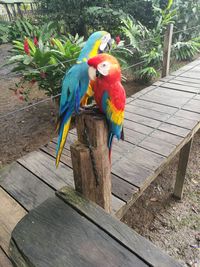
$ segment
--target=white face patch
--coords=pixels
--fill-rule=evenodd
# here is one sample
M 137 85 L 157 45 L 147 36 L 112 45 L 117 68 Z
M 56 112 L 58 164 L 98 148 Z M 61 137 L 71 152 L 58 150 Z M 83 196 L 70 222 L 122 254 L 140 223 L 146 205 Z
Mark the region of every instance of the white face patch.
M 108 32 L 108 34 L 103 36 L 101 40 L 101 43 L 99 49 L 103 52 L 105 49 L 108 43 L 111 39 L 111 36 Z
M 98 72 L 104 76 L 107 76 L 109 73 L 111 64 L 110 66 L 110 63 L 107 61 L 105 61 L 101 63 L 97 66 L 97 70 L 100 71 Z
M 89 66 L 88 71 L 88 73 L 90 80 L 93 80 L 93 82 L 96 78 L 96 69 L 94 67 L 90 66 Z

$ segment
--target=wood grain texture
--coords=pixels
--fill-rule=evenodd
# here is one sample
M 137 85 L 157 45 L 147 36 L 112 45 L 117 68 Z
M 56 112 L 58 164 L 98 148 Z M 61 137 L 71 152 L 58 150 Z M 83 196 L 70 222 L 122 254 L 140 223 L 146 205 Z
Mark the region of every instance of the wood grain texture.
M 72 169 L 61 163 L 57 169 L 56 168 L 54 159 L 41 151 L 34 151 L 23 157 L 18 160 L 19 163 L 37 176 L 52 187 L 57 190 L 63 186 L 66 185 L 74 186 Z
M 0 247 L 0 267 L 13 267 L 13 265 L 12 265 L 10 260 L 9 259 Z
M 81 266 L 82 267 L 99 267 L 103 266 L 108 267 L 133 267 L 131 266 L 145 267 L 150 266 L 141 259 L 121 244 L 114 238 L 100 228 L 95 224 L 80 214 L 69 205 L 60 199 L 56 197 L 47 200 L 35 210 L 33 210 L 17 225 L 12 234 L 11 252 L 12 259 L 19 267 L 19 256 L 25 260 L 26 264 L 22 266 L 41 267 L 64 267 L 68 266 L 75 267 Z
M 0 209 L 0 245 L 6 253 L 7 255 L 9 254 L 9 250 L 8 248 L 12 230 L 13 230 L 17 223 L 26 215 L 26 211 L 11 197 L 1 188 L 0 189 L 0 204 L 1 202 Z
M 71 152 L 72 160 L 74 175 L 75 189 L 88 199 L 98 204 L 102 207 L 108 212 L 112 211 L 111 210 L 111 168 L 108 156 L 108 150 L 107 146 L 101 146 L 96 148 L 92 147 L 92 154 L 93 160 L 92 160 L 89 148 L 85 145 L 79 142 L 74 143 L 76 144 L 71 145 Z
M 19 203 L 27 210 L 30 210 L 40 204 L 48 198 L 54 195 L 54 190 L 52 189 L 40 180 L 34 175 L 18 163 L 15 162 L 3 168 L 0 172 L 0 185 Z
M 168 25 L 166 31 L 164 38 L 163 53 L 163 58 L 162 73 L 162 77 L 164 77 L 168 75 L 169 74 L 170 64 L 171 48 L 172 43 L 173 29 L 173 25 L 172 23 Z
M 76 192 L 69 188 L 63 188 L 61 192 L 57 192 L 58 196 L 78 210 L 81 214 L 100 227 L 103 231 L 107 233 L 116 240 L 126 247 L 133 253 L 143 259 L 152 266 L 157 267 L 181 267 L 181 264 L 180 264 L 164 253 L 158 248 L 156 247 L 150 242 L 138 234 L 126 225 L 115 219 L 97 206 L 80 197 Z M 136 264 L 132 266 L 137 266 Z

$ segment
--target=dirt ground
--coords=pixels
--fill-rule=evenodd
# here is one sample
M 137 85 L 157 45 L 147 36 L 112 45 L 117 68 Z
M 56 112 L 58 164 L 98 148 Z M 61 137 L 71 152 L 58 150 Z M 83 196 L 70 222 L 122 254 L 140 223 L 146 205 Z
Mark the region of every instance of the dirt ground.
M 200 267 L 200 242 L 198 243 L 200 232 L 200 155 L 199 151 L 200 143 L 200 132 L 194 138 L 192 150 L 189 163 L 183 200 L 178 202 L 172 198 L 173 186 L 177 168 L 178 156 L 166 169 L 149 187 L 129 211 L 122 220 L 139 233 L 152 241 L 157 246 L 166 251 L 175 258 L 179 259 L 185 266 L 196 267 Z M 0 68 L 0 168 L 27 153 L 36 149 L 50 140 L 55 136 L 55 125 L 57 113 L 57 107 L 54 102 L 49 101 L 23 111 L 17 112 L 11 115 L 5 115 L 10 112 L 34 103 L 42 99 L 46 98 L 42 92 L 38 92 L 36 87 L 31 94 L 29 102 L 20 101 L 18 96 L 10 88 L 14 88 L 15 83 L 19 81 L 19 77 L 15 77 L 10 71 L 9 67 Z M 145 85 L 140 85 L 136 83 L 130 82 L 125 85 L 128 96 L 142 89 Z M 4 62 L 9 53 L 10 45 L 2 45 L 0 48 L 0 67 Z

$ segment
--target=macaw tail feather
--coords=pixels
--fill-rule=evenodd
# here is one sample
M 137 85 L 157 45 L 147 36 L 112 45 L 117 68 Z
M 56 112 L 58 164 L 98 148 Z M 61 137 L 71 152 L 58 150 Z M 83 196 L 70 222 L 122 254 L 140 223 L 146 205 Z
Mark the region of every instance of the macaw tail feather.
M 122 141 L 123 139 L 123 142 L 125 138 L 124 135 L 124 128 L 122 126 L 121 137 L 120 137 Z
M 61 122 L 60 120 L 59 130 L 59 134 L 57 146 L 56 157 L 56 167 L 58 167 L 60 160 L 63 149 L 66 141 L 70 126 L 71 118 L 71 114 L 66 114 L 64 120 Z M 66 116 L 67 115 L 69 116 Z
M 111 163 L 111 156 L 112 144 L 114 135 L 111 133 L 110 134 L 108 140 L 109 156 L 109 159 Z

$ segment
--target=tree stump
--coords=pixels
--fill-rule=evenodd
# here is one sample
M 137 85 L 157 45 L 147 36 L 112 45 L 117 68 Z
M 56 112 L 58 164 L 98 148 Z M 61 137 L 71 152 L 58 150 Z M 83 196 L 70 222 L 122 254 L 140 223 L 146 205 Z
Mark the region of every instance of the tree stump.
M 88 199 L 96 203 L 102 207 L 108 212 L 110 213 L 111 201 L 111 169 L 109 157 L 109 151 L 107 145 L 108 136 L 108 132 L 107 125 L 105 117 L 101 114 L 91 111 L 87 111 L 82 113 L 76 118 L 76 122 L 78 137 L 78 141 L 70 146 L 73 169 L 74 173 L 75 189 Z

